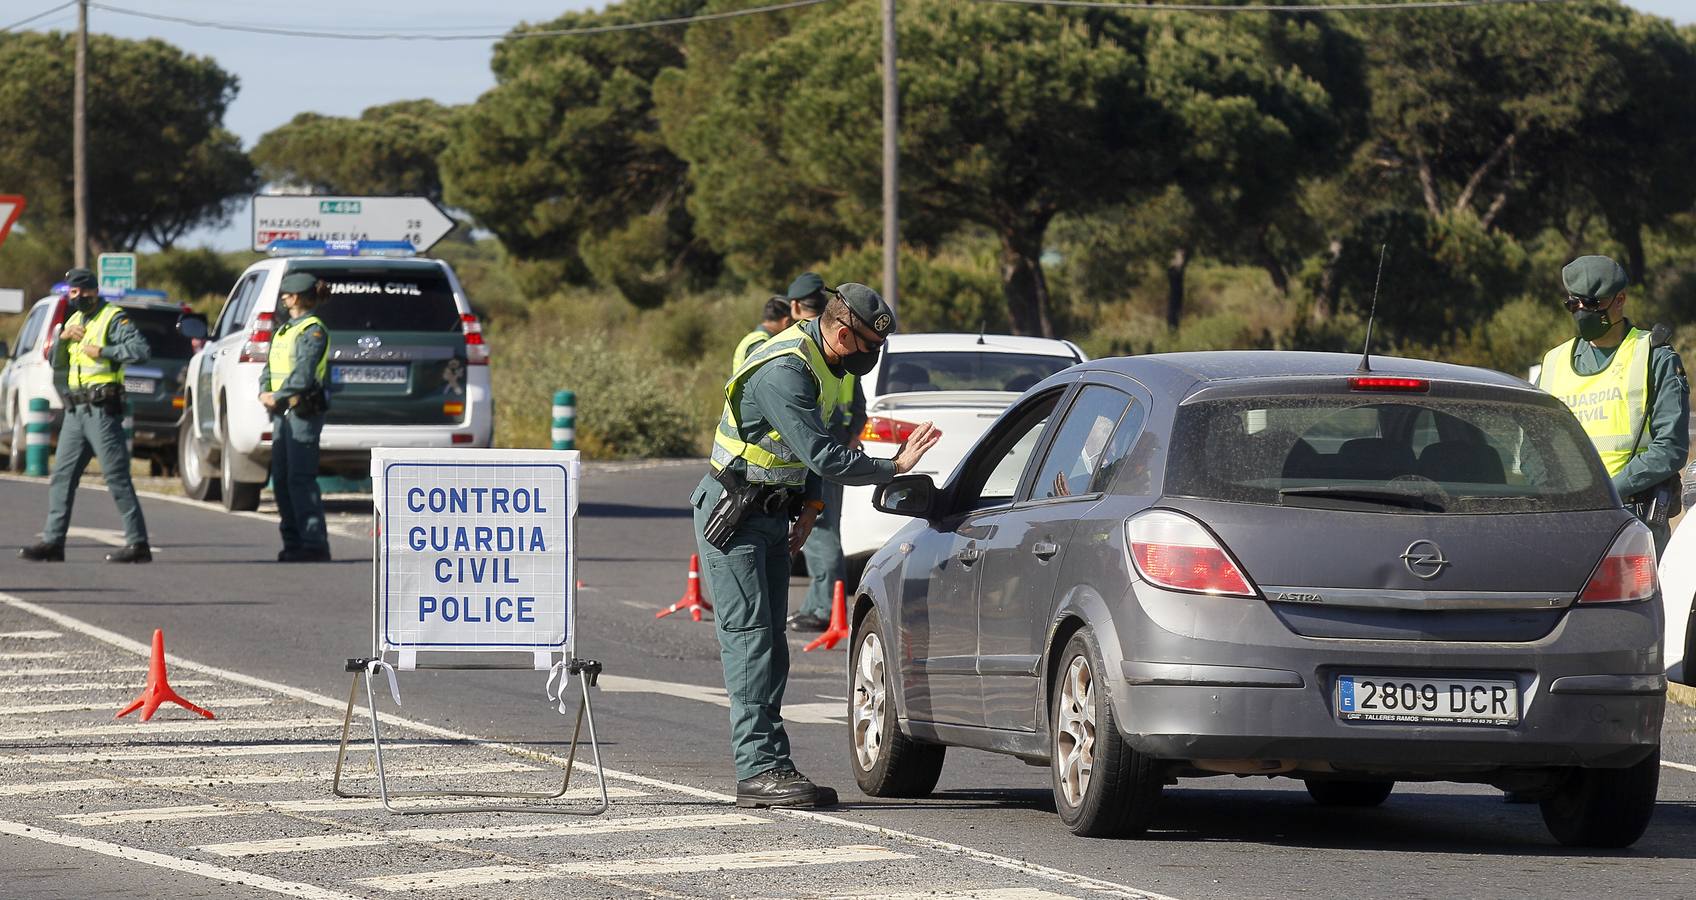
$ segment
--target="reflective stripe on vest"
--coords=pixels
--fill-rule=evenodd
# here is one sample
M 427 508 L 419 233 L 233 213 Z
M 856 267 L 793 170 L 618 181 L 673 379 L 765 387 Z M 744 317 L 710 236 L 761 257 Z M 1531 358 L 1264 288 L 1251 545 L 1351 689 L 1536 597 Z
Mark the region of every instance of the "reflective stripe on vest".
M 90 322 L 84 325 L 84 339 L 68 348 L 69 369 L 67 377 L 69 387 L 74 390 L 94 385 L 122 383 L 122 366 L 111 362 L 104 354 L 112 321 L 122 312 L 120 308 L 110 303 L 105 303 Z M 86 342 L 102 349 L 102 355 L 98 358 L 88 356 L 81 349 Z M 67 318 L 66 327 L 85 322 L 80 310 Z
M 294 346 L 299 335 L 308 324 L 316 324 L 322 327 L 322 322 L 314 315 L 309 314 L 303 318 L 292 320 L 276 331 L 273 338 L 269 356 L 270 370 L 270 391 L 278 391 L 292 372 L 294 365 Z M 325 385 L 327 381 L 329 341 L 326 327 L 326 339 L 323 353 L 315 365 L 315 379 L 317 384 Z
M 1550 351 L 1545 357 L 1538 378 L 1538 386 L 1562 400 L 1571 410 L 1596 448 L 1610 476 L 1618 474 L 1632 458 L 1644 450 L 1645 424 L 1649 416 L 1649 373 L 1652 350 L 1650 333 L 1632 328 L 1605 368 L 1591 376 L 1579 375 L 1572 366 L 1576 339 L 1571 340 Z
M 827 405 L 823 398 L 836 395 L 838 380 L 831 373 L 815 341 L 797 324 L 773 337 L 754 351 L 735 372 L 725 386 L 726 402 L 715 435 L 711 463 L 715 470 L 720 470 L 739 458 L 746 463 L 746 477 L 750 482 L 797 487 L 804 485 L 808 469 L 775 429 L 761 435 L 753 443 L 742 440 L 737 412 L 742 396 L 742 388 L 759 366 L 786 356 L 793 356 L 804 360 L 820 386 L 819 395 L 821 408 Z
M 754 349 L 761 344 L 771 339 L 772 335 L 762 327 L 756 329 L 740 340 L 733 353 L 732 364 L 733 373 L 740 368 Z

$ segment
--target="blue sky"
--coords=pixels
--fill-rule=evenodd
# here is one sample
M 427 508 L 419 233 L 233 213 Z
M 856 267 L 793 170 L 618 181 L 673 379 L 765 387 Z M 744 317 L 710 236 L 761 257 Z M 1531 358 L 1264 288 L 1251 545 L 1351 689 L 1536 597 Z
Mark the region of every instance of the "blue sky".
M 450 105 L 470 101 L 494 85 L 488 62 L 492 41 L 328 41 L 236 33 L 142 19 L 102 10 L 90 10 L 92 31 L 133 38 L 159 37 L 196 54 L 209 56 L 241 79 L 241 90 L 225 121 L 249 148 L 261 135 L 306 110 L 333 115 L 355 115 L 368 106 L 425 96 Z M 182 17 L 317 30 L 483 31 L 500 34 L 518 22 L 549 20 L 566 11 L 602 5 L 568 0 L 502 0 L 482 4 L 453 0 L 235 0 L 99 0 L 114 7 Z M 246 246 L 249 214 L 243 209 L 228 228 L 193 235 L 187 244 L 206 243 L 224 249 Z M 1628 0 L 1628 5 L 1687 24 L 1696 23 L 1696 0 Z M 5 0 L 0 20 L 8 22 L 57 4 L 52 0 Z M 75 10 L 67 10 L 30 24 L 36 30 L 74 29 Z

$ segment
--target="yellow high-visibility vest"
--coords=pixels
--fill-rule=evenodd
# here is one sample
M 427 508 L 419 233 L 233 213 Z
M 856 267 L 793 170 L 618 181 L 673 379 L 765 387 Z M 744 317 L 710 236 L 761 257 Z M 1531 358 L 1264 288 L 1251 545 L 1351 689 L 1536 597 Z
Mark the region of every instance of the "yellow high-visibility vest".
M 1632 327 L 1606 367 L 1592 375 L 1580 375 L 1574 369 L 1573 360 L 1576 338 L 1553 349 L 1545 357 L 1538 378 L 1538 386 L 1562 400 L 1571 410 L 1596 448 L 1610 476 L 1618 474 L 1632 458 L 1645 450 L 1646 423 L 1649 416 L 1649 378 L 1653 339 L 1649 333 Z
M 742 440 L 737 412 L 744 384 L 760 366 L 786 356 L 795 356 L 805 361 L 818 383 L 821 414 L 829 407 L 827 399 L 839 396 L 839 381 L 831 372 L 816 341 L 806 334 L 798 323 L 759 346 L 732 375 L 725 387 L 726 402 L 715 434 L 711 462 L 715 471 L 721 470 L 737 459 L 745 460 L 747 478 L 750 482 L 798 488 L 806 483 L 807 467 L 774 428 L 752 443 Z
M 110 303 L 104 303 L 91 320 L 86 321 L 80 311 L 72 313 L 65 326 L 84 325 L 84 338 L 68 348 L 69 371 L 67 377 L 69 387 L 74 390 L 101 384 L 117 384 L 123 382 L 123 367 L 103 355 L 112 321 L 122 312 L 120 308 Z M 101 348 L 102 354 L 99 358 L 88 356 L 81 348 L 86 343 Z
M 269 390 L 274 392 L 280 389 L 294 369 L 294 346 L 299 336 L 308 325 L 316 324 L 322 327 L 323 323 L 315 315 L 309 314 L 301 318 L 290 321 L 275 332 L 268 359 L 270 376 Z M 324 349 L 315 366 L 316 383 L 327 387 L 328 357 L 329 345 L 327 328 L 325 328 L 326 338 Z
M 772 335 L 762 327 L 758 327 L 740 340 L 733 353 L 732 364 L 733 373 L 741 367 L 755 347 L 771 339 Z

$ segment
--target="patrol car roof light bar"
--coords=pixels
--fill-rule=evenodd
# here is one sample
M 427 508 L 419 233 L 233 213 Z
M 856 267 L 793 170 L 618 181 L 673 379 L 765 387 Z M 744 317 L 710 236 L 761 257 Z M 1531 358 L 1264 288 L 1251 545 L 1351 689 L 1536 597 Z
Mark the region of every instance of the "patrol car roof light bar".
M 417 250 L 410 241 L 348 240 L 310 240 L 286 239 L 273 241 L 266 248 L 270 256 L 277 257 L 321 256 L 328 257 L 382 257 L 405 258 L 417 256 Z

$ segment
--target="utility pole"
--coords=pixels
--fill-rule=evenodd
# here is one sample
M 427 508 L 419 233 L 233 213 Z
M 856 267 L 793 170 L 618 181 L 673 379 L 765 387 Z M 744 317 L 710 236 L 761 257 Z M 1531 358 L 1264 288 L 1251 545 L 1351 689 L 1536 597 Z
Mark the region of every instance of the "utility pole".
M 73 127 L 74 231 L 74 265 L 79 268 L 87 266 L 88 236 L 87 138 L 86 107 L 88 38 L 88 0 L 78 0 L 78 27 L 76 39 L 75 59 Z
M 896 0 L 882 0 L 883 58 L 883 297 L 893 310 L 897 307 L 897 278 L 900 237 L 898 199 L 898 109 L 899 97 L 897 73 Z

